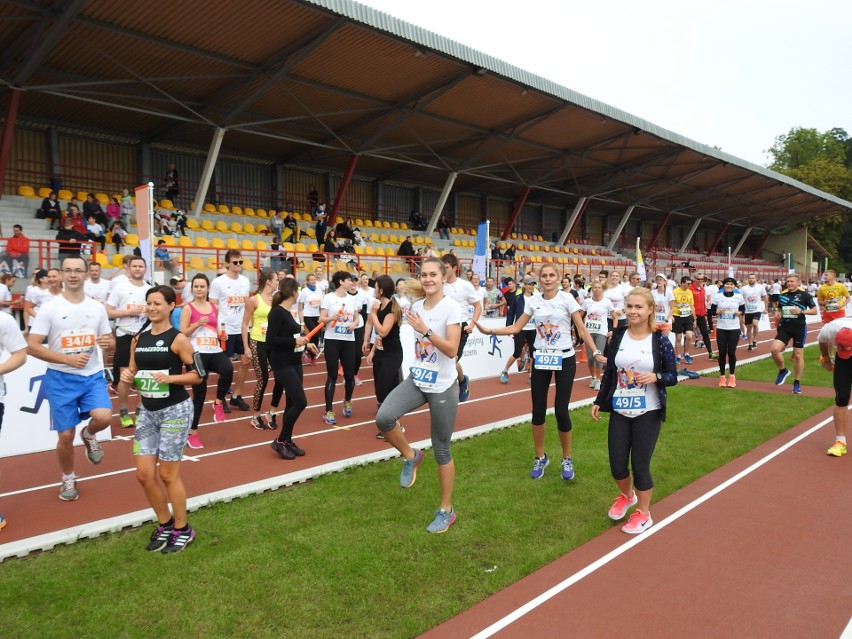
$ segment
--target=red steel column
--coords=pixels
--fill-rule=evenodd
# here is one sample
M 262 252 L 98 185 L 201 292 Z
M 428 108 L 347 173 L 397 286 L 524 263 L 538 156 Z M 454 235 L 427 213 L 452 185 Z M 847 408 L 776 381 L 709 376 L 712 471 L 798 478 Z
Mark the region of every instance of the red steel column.
M 356 168 L 359 156 L 358 154 L 351 156 L 346 169 L 344 175 L 339 187 L 330 213 L 327 220 L 328 227 L 331 228 L 335 221 L 341 204 L 344 200 Z
M 5 123 L 0 142 L 0 196 L 4 195 L 6 174 L 11 153 L 15 126 L 22 90 L 17 88 L 10 88 L 9 92 L 8 107 L 6 111 Z
M 501 237 L 501 241 L 507 240 L 510 236 L 512 230 L 526 201 L 531 190 L 531 187 L 526 187 L 522 193 L 510 218 Z
M 650 251 L 650 249 L 654 248 L 658 240 L 661 235 L 663 230 L 667 225 L 672 215 L 672 212 L 667 212 L 659 224 L 648 244 L 646 250 Z
M 728 228 L 729 224 L 725 223 L 722 227 L 711 245 L 707 249 L 707 253 L 708 255 L 712 254 L 715 250 L 718 244 L 721 240 Z

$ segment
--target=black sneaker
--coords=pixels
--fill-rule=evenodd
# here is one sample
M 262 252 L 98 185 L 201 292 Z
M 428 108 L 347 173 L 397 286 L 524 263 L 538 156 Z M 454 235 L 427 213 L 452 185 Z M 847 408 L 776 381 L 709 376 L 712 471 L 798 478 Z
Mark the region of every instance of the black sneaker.
M 160 551 L 164 554 L 167 554 L 180 552 L 184 550 L 188 544 L 194 540 L 196 533 L 192 527 L 188 525 L 185 530 L 172 529 L 171 533 L 171 537 L 168 544 Z
M 174 530 L 173 525 L 158 525 L 153 533 L 147 546 L 147 551 L 155 551 L 162 550 L 169 542 Z
M 284 443 L 275 440 L 271 443 L 271 447 L 283 460 L 294 460 L 296 456 Z
M 288 441 L 283 445 L 292 453 L 297 457 L 305 456 L 305 451 L 302 449 L 292 441 Z
M 380 431 L 376 433 L 376 439 L 381 440 L 385 440 L 386 438 L 384 433 Z
M 256 415 L 251 418 L 250 423 L 252 427 L 258 430 L 264 430 L 269 428 L 268 424 L 264 419 L 262 415 Z
M 222 401 L 223 411 L 226 414 L 231 414 L 231 410 L 229 404 L 229 403 L 226 399 Z
M 271 411 L 269 413 L 269 420 L 267 425 L 268 429 L 273 430 L 277 430 L 278 426 L 275 413 Z
M 247 403 L 243 400 L 242 396 L 234 396 L 230 401 L 231 406 L 243 411 L 249 411 L 250 409 Z

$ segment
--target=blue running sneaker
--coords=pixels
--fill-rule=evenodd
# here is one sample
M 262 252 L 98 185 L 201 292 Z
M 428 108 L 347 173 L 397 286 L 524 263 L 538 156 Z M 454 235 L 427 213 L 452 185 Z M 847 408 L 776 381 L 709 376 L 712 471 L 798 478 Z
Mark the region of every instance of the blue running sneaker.
M 562 476 L 563 480 L 572 480 L 575 475 L 573 466 L 573 462 L 571 457 L 564 457 L 562 460 Z
M 676 364 L 680 364 L 682 360 L 681 356 L 676 356 Z
M 0 529 L 1 529 L 6 526 L 6 521 L 3 517 L 1 513 L 0 516 Z
M 544 454 L 543 457 L 535 457 L 533 467 L 530 473 L 530 477 L 533 479 L 538 479 L 542 477 L 546 468 L 549 464 L 550 460 L 546 454 Z
M 792 393 L 797 394 L 802 394 L 802 391 L 801 386 L 799 382 L 794 382 L 793 385 Z
M 327 411 L 323 416 L 325 423 L 329 425 L 336 425 L 336 420 L 335 415 L 333 411 Z
M 343 414 L 344 417 L 351 417 L 352 415 L 352 402 L 350 401 L 345 401 L 344 403 Z
M 432 522 L 427 528 L 427 532 L 438 534 L 446 532 L 456 520 L 456 512 L 451 508 L 449 512 L 442 509 L 436 511 L 434 520 Z
M 500 375 L 500 379 L 501 383 L 506 384 L 507 384 L 509 380 L 508 375 L 506 371 L 502 371 Z
M 400 477 L 400 485 L 404 488 L 409 488 L 416 482 L 416 477 L 417 469 L 423 460 L 424 454 L 422 450 L 414 450 L 414 459 L 403 459 L 403 468 Z
M 470 383 L 469 376 L 465 375 L 462 382 L 459 385 L 459 402 L 464 402 L 468 400 L 470 396 Z
M 785 368 L 780 370 L 775 381 L 775 385 L 782 385 L 786 379 L 790 376 L 791 373 L 792 372 Z
M 690 355 L 686 354 L 685 356 L 684 354 L 684 362 L 687 364 L 691 364 L 693 361 L 692 357 Z

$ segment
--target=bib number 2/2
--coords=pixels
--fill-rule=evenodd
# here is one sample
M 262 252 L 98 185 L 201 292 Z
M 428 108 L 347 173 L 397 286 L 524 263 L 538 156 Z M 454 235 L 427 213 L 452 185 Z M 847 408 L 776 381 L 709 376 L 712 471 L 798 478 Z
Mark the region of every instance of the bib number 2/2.
M 547 350 L 539 350 L 534 352 L 534 368 L 541 370 L 562 370 L 563 357 L 563 353 L 559 351 Z
M 142 397 L 153 399 L 165 398 L 169 396 L 169 384 L 165 383 L 159 383 L 154 380 L 152 376 L 155 373 L 161 373 L 167 375 L 169 371 L 163 370 L 161 371 L 137 371 L 134 381 L 136 387 Z

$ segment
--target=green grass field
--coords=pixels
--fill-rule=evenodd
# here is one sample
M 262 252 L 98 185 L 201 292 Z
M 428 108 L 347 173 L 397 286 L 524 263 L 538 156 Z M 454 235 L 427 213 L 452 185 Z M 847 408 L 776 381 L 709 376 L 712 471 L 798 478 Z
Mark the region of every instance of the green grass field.
M 533 450 L 527 424 L 456 443 L 453 449 L 458 471 L 454 505 L 460 517 L 448 534 L 433 536 L 425 532 L 439 496 L 434 459 L 428 454 L 413 488 L 405 491 L 398 486 L 399 461 L 375 464 L 320 478 L 306 485 L 209 507 L 190 516 L 200 536 L 184 553 L 169 556 L 144 551 L 150 528 L 106 536 L 0 565 L 0 634 L 4 637 L 94 637 L 298 637 L 411 637 L 432 627 L 614 526 L 605 514 L 617 492 L 609 474 L 606 447 L 606 419 L 594 424 L 585 408 L 574 411 L 576 480 L 564 483 L 555 464 L 539 482 L 528 479 Z M 727 391 L 721 403 L 718 389 L 681 386 L 671 389 L 669 413 L 653 463 L 658 500 L 831 404 L 827 399 Z M 555 424 L 548 431 L 548 453 L 559 457 Z

